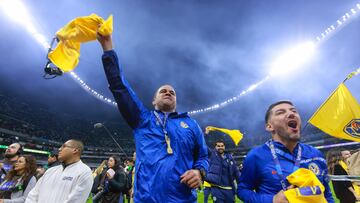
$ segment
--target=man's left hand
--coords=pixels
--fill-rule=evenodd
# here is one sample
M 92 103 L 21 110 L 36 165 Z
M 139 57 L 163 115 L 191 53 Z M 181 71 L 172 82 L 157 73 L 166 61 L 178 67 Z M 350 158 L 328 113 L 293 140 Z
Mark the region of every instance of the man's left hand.
M 190 187 L 191 188 L 196 188 L 200 187 L 201 183 L 201 175 L 199 170 L 197 169 L 187 170 L 180 178 L 181 178 L 181 183 L 183 183 Z

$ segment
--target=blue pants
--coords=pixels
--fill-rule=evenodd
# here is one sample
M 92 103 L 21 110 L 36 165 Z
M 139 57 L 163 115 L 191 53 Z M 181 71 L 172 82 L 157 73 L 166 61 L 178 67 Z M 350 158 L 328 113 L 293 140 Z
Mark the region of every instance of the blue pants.
M 235 195 L 234 190 L 227 190 L 216 187 L 211 187 L 211 193 L 213 200 L 214 203 L 234 203 L 235 201 Z

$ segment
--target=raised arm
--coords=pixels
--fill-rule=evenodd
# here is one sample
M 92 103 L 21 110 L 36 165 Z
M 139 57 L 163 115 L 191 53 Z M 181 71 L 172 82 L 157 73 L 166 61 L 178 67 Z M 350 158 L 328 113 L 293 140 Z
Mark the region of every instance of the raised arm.
M 111 36 L 102 36 L 98 34 L 98 39 L 103 49 L 104 53 L 102 59 L 104 70 L 109 84 L 109 88 L 112 93 L 117 104 L 119 110 L 123 117 L 132 128 L 134 129 L 140 124 L 142 116 L 147 110 L 131 88 L 127 81 L 125 79 L 122 71 L 119 66 L 118 58 L 116 53 L 113 49 L 113 45 L 112 43 Z

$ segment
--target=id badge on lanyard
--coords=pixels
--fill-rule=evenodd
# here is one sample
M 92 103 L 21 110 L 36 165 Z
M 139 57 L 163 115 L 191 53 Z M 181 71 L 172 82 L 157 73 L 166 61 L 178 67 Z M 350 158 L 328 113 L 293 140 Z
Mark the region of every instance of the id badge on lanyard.
M 282 170 L 278 157 L 276 153 L 274 145 L 272 140 L 270 140 L 266 143 L 269 148 L 270 148 L 273 159 L 275 163 L 275 165 L 276 171 L 280 179 L 281 184 L 284 191 L 288 190 L 287 189 L 286 182 L 286 178 L 283 173 Z M 299 146 L 295 162 L 295 164 L 293 168 L 293 172 L 297 170 L 299 168 L 301 159 L 302 150 L 300 146 Z

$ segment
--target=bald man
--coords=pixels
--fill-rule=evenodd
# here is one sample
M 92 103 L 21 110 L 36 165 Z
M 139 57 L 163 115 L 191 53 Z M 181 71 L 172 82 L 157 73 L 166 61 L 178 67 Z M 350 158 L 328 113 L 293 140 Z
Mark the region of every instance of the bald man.
M 125 79 L 122 71 L 119 67 L 117 55 L 112 48 L 112 43 L 111 36 L 104 36 L 98 35 L 98 39 L 103 49 L 104 53 L 102 57 L 103 65 L 110 89 L 118 105 L 118 109 L 124 118 L 133 130 L 136 144 L 136 153 L 137 157 L 136 164 L 134 188 L 134 202 L 145 202 L 149 203 L 158 202 L 165 202 L 169 203 L 176 202 L 196 202 L 197 198 L 195 189 L 201 185 L 201 181 L 208 169 L 208 159 L 207 148 L 202 131 L 195 120 L 191 119 L 187 113 L 178 113 L 176 110 L 177 99 L 175 89 L 170 85 L 163 85 L 156 91 L 152 102 L 154 110 L 147 109 L 139 99 L 131 88 L 129 84 Z
M 80 160 L 80 157 L 84 149 L 83 142 L 76 140 L 68 140 L 59 148 L 58 159 L 62 164 L 48 169 L 45 173 L 39 180 L 34 188 L 30 192 L 26 199 L 26 203 L 60 203 L 69 202 L 85 203 L 90 193 L 93 183 L 92 173 L 89 167 Z

